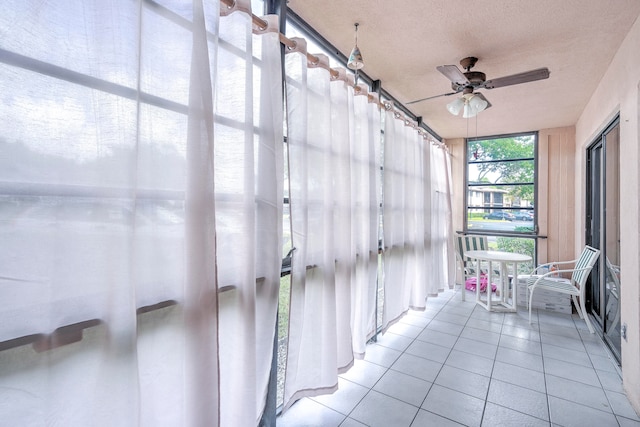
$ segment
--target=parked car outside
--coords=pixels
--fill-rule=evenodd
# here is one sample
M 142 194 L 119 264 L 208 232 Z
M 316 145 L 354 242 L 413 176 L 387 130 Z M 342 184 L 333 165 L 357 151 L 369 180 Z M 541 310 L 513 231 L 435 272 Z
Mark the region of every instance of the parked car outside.
M 529 221 L 533 221 L 533 212 L 529 211 L 522 211 L 514 214 L 516 220 Z
M 502 211 L 498 210 L 499 211 L 494 211 L 488 214 L 483 216 L 484 219 L 496 219 L 503 220 L 512 221 L 516 218 L 515 217 L 512 213 L 506 211 Z

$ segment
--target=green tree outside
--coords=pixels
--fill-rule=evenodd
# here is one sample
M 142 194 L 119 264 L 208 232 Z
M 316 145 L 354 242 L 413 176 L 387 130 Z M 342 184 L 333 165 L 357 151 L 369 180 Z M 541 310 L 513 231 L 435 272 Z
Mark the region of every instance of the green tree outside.
M 469 183 L 499 184 L 520 183 L 534 183 L 535 165 L 534 159 L 535 141 L 533 135 L 524 135 L 504 138 L 481 140 L 471 140 L 468 144 L 468 160 L 470 164 L 470 170 Z M 510 195 L 514 198 L 533 202 L 534 194 L 534 185 L 515 185 L 508 188 Z M 513 160 L 515 159 L 527 159 L 525 160 Z

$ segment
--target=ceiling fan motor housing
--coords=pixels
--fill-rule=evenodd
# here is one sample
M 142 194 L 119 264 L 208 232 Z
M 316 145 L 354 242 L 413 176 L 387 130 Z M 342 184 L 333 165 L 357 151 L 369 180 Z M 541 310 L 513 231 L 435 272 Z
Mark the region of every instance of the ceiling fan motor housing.
M 463 88 L 468 87 L 476 88 L 482 85 L 486 80 L 486 74 L 482 72 L 476 71 L 469 71 L 463 73 L 469 82 L 462 84 L 456 82 L 452 82 L 452 90 L 458 91 Z

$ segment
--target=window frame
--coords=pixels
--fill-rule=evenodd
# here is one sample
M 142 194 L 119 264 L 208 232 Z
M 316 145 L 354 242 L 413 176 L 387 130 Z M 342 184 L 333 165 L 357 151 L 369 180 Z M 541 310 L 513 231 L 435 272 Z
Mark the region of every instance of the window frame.
M 537 246 L 537 241 L 539 229 L 538 224 L 538 187 L 539 183 L 538 170 L 538 143 L 539 133 L 536 131 L 524 132 L 478 137 L 465 138 L 464 152 L 465 160 L 464 176 L 465 194 L 463 202 L 464 215 L 463 222 L 463 229 L 465 234 L 478 234 L 491 235 L 505 237 L 527 237 L 534 238 Z M 518 161 L 533 161 L 533 182 L 521 182 L 515 183 L 493 184 L 494 185 L 507 187 L 517 185 L 533 185 L 533 207 L 526 207 L 500 206 L 499 210 L 512 211 L 528 210 L 534 213 L 532 224 L 532 230 L 527 232 L 521 231 L 506 231 L 491 229 L 484 229 L 480 232 L 469 227 L 469 200 L 471 191 L 477 191 L 481 184 L 473 185 L 469 185 L 469 168 L 471 164 L 511 162 L 516 162 Z M 521 137 L 524 136 L 532 136 L 534 140 L 533 157 L 516 158 L 499 160 L 470 161 L 469 148 L 470 144 L 476 141 L 483 141 L 508 138 Z M 486 194 L 482 194 L 482 198 L 484 203 Z M 472 205 L 471 209 L 477 209 L 478 207 Z

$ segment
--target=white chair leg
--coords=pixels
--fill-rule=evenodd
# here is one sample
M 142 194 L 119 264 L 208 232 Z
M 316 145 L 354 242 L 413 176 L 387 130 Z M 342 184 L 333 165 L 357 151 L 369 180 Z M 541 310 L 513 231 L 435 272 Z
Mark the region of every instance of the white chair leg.
M 527 291 L 529 295 L 528 307 L 529 313 L 529 324 L 531 324 L 532 310 L 532 305 L 533 293 L 534 289 L 529 289 L 528 285 L 527 287 Z
M 571 298 L 581 319 L 583 319 L 584 318 L 583 313 L 580 306 L 576 295 L 571 295 Z
M 588 317 L 586 310 L 585 303 L 583 298 L 580 298 L 580 304 L 583 316 L 580 318 L 584 318 L 590 333 L 594 335 L 594 330 Z

